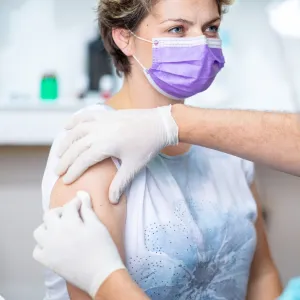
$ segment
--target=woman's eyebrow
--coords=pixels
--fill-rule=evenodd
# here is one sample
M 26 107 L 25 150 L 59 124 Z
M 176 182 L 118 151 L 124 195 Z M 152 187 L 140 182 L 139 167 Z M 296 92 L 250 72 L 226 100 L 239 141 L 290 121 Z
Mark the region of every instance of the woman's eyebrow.
M 186 24 L 191 25 L 191 26 L 195 24 L 194 22 L 184 19 L 180 18 L 169 18 L 165 20 L 160 23 L 161 24 L 165 23 L 166 22 L 172 21 L 173 22 L 178 22 Z M 221 17 L 219 16 L 217 17 L 216 17 L 204 23 L 206 24 L 202 25 L 205 26 L 205 27 L 217 21 L 221 20 Z
M 194 22 L 184 19 L 180 18 L 176 19 L 171 18 L 167 19 L 161 22 L 160 24 L 162 24 L 169 21 L 176 22 L 184 23 L 190 25 L 194 25 Z
M 217 17 L 216 17 L 213 19 L 209 21 L 204 23 L 203 26 L 205 27 L 216 22 L 216 21 L 220 21 L 221 19 L 221 17 L 219 16 Z

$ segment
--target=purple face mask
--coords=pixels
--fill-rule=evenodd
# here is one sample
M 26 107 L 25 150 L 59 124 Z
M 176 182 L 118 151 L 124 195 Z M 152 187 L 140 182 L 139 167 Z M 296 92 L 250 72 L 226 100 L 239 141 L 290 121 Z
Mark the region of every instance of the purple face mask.
M 152 86 L 162 94 L 175 100 L 182 100 L 204 91 L 211 85 L 219 71 L 224 67 L 225 62 L 221 47 L 221 40 L 214 38 L 207 38 L 204 36 L 189 38 L 155 38 L 150 41 L 134 35 L 136 37 L 141 40 L 152 43 L 153 51 L 153 62 L 151 68 L 147 69 L 141 63 L 134 55 L 134 57 L 143 69 L 145 74 Z

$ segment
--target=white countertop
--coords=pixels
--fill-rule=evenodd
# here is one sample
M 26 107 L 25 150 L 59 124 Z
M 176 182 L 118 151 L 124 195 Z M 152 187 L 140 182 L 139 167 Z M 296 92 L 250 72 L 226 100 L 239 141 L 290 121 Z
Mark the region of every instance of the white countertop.
M 63 127 L 68 118 L 75 112 L 84 107 L 84 105 L 62 105 L 55 103 L 51 104 L 45 103 L 41 103 L 36 105 L 23 106 L 17 105 L 0 105 L 0 146 L 12 145 L 13 146 L 22 146 L 26 145 L 35 146 L 46 146 L 51 145 L 53 140 L 55 137 Z

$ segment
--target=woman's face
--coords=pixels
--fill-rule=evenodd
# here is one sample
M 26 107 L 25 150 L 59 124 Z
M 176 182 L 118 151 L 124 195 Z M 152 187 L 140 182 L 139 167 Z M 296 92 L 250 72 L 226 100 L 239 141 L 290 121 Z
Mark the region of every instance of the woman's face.
M 216 0 L 160 0 L 153 8 L 151 14 L 144 19 L 135 33 L 138 36 L 148 40 L 152 40 L 152 38 L 165 37 L 177 37 L 175 38 L 194 37 L 204 35 L 210 38 L 219 38 L 218 31 L 221 20 Z M 147 68 L 151 67 L 152 63 L 152 44 L 145 42 L 133 37 L 134 41 L 134 54 L 141 62 Z

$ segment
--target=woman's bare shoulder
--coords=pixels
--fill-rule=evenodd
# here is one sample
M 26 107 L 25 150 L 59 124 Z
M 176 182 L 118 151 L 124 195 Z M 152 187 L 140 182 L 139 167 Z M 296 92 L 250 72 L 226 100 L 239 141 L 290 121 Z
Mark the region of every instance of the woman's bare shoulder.
M 54 186 L 51 195 L 51 207 L 58 207 L 63 205 L 71 200 L 76 194 L 78 190 L 84 190 L 88 192 L 91 196 L 94 209 L 96 213 L 101 215 L 104 208 L 109 210 L 113 210 L 115 214 L 116 213 L 123 210 L 125 205 L 124 196 L 120 204 L 116 206 L 111 204 L 108 199 L 108 193 L 111 182 L 115 175 L 117 170 L 115 165 L 111 159 L 106 159 L 106 160 L 93 166 L 86 171 L 78 180 L 73 183 L 69 185 L 64 185 L 62 178 L 59 179 Z

